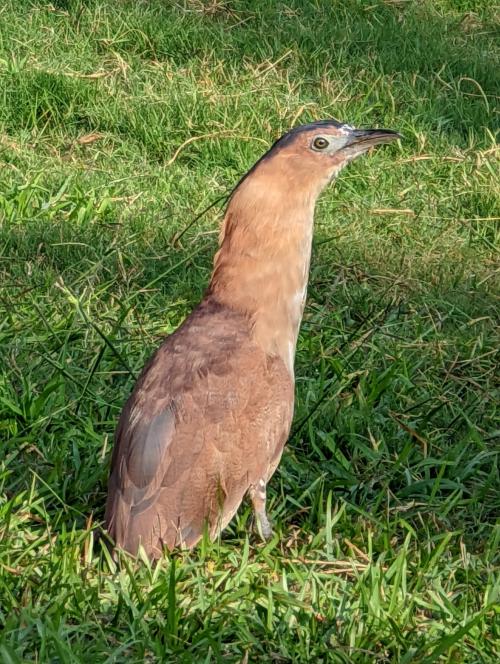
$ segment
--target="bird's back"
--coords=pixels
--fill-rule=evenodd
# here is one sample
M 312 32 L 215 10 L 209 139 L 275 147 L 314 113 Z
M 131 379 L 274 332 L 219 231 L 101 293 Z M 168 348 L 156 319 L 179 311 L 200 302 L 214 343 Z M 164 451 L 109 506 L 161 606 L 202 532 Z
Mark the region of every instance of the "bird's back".
M 167 338 L 144 369 L 121 415 L 116 433 L 106 510 L 106 522 L 109 533 L 117 545 L 135 554 L 141 543 L 150 557 L 158 557 L 163 547 L 192 546 L 202 537 L 205 527 L 213 538 L 231 519 L 249 488 L 263 478 L 267 482 L 276 467 L 289 431 L 293 408 L 293 381 L 282 359 L 267 355 L 252 339 L 251 321 L 246 316 L 223 305 L 209 294 L 174 334 Z

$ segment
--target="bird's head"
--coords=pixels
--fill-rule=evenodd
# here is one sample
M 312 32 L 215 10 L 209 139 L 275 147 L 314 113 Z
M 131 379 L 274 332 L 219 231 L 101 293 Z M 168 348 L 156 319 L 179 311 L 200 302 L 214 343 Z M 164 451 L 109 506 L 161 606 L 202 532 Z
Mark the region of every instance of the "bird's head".
M 231 195 L 220 233 L 220 248 L 214 259 L 214 269 L 210 289 L 220 298 L 245 311 L 259 311 L 266 301 L 270 311 L 277 307 L 276 317 L 273 313 L 261 331 L 262 337 L 276 339 L 279 329 L 285 329 L 292 319 L 298 326 L 304 300 L 311 249 L 315 202 L 321 191 L 345 165 L 374 146 L 392 141 L 400 137 L 396 131 L 381 129 L 358 129 L 334 120 L 325 120 L 294 128 L 277 140 L 240 181 Z M 280 352 L 291 367 L 289 338 L 285 334 Z M 292 310 L 286 303 L 284 318 L 278 322 L 281 303 L 292 302 Z
M 284 187 L 292 192 L 307 192 L 312 195 L 317 194 L 334 178 L 344 166 L 376 145 L 387 143 L 402 137 L 398 132 L 385 129 L 360 129 L 331 119 L 316 122 L 294 128 L 277 140 L 270 149 L 254 166 L 240 184 L 249 177 L 257 176 L 258 180 L 267 179 L 267 186 L 271 188 L 278 185 L 282 192 Z

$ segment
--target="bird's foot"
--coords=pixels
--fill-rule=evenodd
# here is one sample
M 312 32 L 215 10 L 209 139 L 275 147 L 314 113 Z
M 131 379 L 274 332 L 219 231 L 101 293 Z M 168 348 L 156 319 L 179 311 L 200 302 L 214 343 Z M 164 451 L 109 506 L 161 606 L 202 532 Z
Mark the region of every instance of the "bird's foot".
M 257 514 L 257 528 L 260 536 L 262 540 L 266 541 L 270 539 L 273 535 L 273 531 L 270 523 L 266 513 L 262 512 Z
M 250 486 L 249 493 L 253 505 L 256 522 L 257 530 L 261 539 L 265 541 L 271 538 L 273 534 L 272 528 L 266 513 L 266 484 L 264 479 L 260 479 L 257 483 Z

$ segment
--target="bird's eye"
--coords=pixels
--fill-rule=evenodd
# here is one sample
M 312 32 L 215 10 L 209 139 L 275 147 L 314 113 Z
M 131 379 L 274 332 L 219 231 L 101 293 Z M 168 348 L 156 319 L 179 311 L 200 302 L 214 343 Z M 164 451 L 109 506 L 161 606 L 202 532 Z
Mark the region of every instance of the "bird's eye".
M 312 145 L 314 149 L 319 150 L 323 150 L 329 145 L 329 141 L 323 137 L 318 137 L 316 138 L 315 138 Z

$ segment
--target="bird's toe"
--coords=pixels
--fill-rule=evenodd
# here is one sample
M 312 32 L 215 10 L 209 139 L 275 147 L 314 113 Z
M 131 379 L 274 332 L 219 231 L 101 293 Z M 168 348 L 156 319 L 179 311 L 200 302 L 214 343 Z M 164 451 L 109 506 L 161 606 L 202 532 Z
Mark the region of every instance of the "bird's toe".
M 262 513 L 257 515 L 257 528 L 260 536 L 264 541 L 268 540 L 272 537 L 273 533 L 272 527 L 266 514 Z

